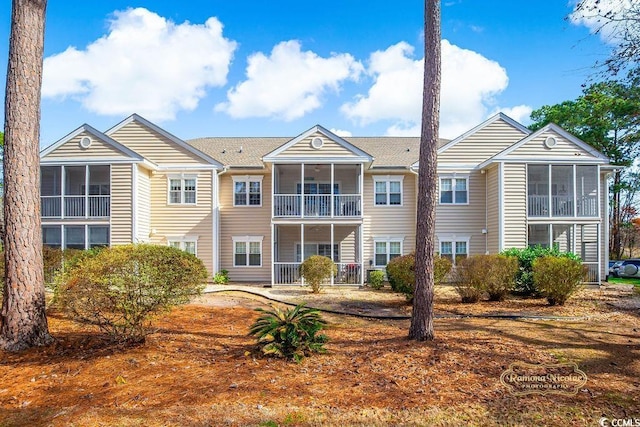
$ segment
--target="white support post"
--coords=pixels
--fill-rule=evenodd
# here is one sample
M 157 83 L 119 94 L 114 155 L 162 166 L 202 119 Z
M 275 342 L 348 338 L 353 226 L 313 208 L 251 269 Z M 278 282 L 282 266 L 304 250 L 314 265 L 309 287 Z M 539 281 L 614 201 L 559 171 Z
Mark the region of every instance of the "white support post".
M 300 212 L 301 218 L 304 218 L 305 205 L 304 188 L 304 172 L 305 164 L 301 162 L 301 174 L 300 178 L 301 182 L 300 187 Z
M 602 226 L 601 228 L 601 223 L 597 223 L 599 224 L 596 224 L 597 230 L 597 253 L 598 261 L 597 280 L 597 284 L 601 286 L 602 278 L 602 245 L 601 232 Z
M 331 177 L 330 182 L 331 188 L 330 192 L 331 196 L 330 204 L 331 214 L 331 218 L 335 217 L 334 216 L 334 206 L 335 202 L 334 185 L 334 168 L 335 164 L 331 162 Z
M 360 224 L 358 226 L 359 249 L 360 252 L 359 255 L 361 269 L 360 286 L 364 285 L 365 271 L 364 252 L 363 226 L 364 225 Z
M 574 164 L 572 168 L 573 172 L 573 217 L 577 217 L 578 216 L 577 205 L 577 165 Z
M 300 254 L 301 254 L 300 258 L 300 262 L 304 262 L 305 257 L 304 256 L 304 249 L 305 245 L 304 238 L 304 223 L 300 223 L 301 229 L 301 241 Z M 304 279 L 301 275 L 300 279 L 303 286 L 304 284 Z
M 60 204 L 61 212 L 61 219 L 65 219 L 65 191 L 66 193 L 65 183 L 66 173 L 65 166 L 61 166 L 61 196 L 60 200 L 61 206 Z M 62 249 L 66 248 L 64 247 L 66 246 L 62 245 Z
M 361 217 L 364 216 L 364 200 L 363 202 L 364 194 L 364 166 L 361 162 L 360 164 L 359 185 L 359 192 L 360 198 L 359 196 L 360 201 L 359 205 L 360 215 Z
M 334 225 L 332 222 L 330 225 L 330 247 L 331 258 L 335 263 L 334 256 Z M 330 283 L 333 287 L 334 283 L 334 276 L 332 273 Z M 333 163 L 332 165 L 332 182 L 333 180 Z
M 85 165 L 85 181 L 84 202 L 85 200 L 84 207 L 85 220 L 89 218 L 89 187 L 90 183 L 89 178 L 89 165 Z
M 275 198 L 276 190 L 275 181 L 276 183 L 275 174 L 275 170 L 277 165 L 274 163 L 273 165 L 272 163 L 271 180 L 271 197 L 272 213 L 272 217 L 275 216 L 276 207 L 275 206 Z
M 552 166 L 550 163 L 548 166 L 548 205 L 549 203 L 548 210 L 548 217 L 552 217 L 553 205 L 552 184 L 552 178 L 553 180 L 552 171 Z
M 271 226 L 271 286 L 273 287 L 275 283 L 275 267 L 276 269 L 275 263 L 277 258 L 276 254 L 275 233 L 275 224 L 272 223 Z

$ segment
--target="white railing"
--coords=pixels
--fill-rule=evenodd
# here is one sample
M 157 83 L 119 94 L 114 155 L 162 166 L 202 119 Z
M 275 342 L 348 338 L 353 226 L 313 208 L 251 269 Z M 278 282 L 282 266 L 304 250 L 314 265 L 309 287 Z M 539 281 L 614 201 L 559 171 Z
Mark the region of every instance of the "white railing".
M 577 216 L 596 217 L 598 216 L 597 196 L 583 196 L 577 200 Z
M 362 284 L 362 265 L 359 263 L 352 262 L 350 263 L 336 263 L 337 267 L 337 273 L 334 279 L 334 284 Z
M 295 262 L 291 263 L 287 262 L 273 262 L 274 278 L 275 284 L 301 284 L 301 279 L 299 274 L 299 270 L 300 262 Z
M 598 283 L 600 274 L 599 273 L 599 265 L 596 261 L 595 263 L 591 262 L 583 262 L 583 265 L 586 265 L 588 268 L 587 276 L 585 280 L 585 283 Z
M 41 196 L 41 207 L 42 217 L 50 218 L 55 217 L 59 218 L 62 217 L 63 210 L 62 206 L 64 206 L 64 217 L 110 217 L 110 195 L 105 195 L 89 196 L 79 195 L 77 196 Z
M 62 196 L 41 196 L 41 207 L 42 217 L 60 217 L 62 212 L 61 208 L 61 204 Z
M 331 202 L 332 195 L 326 194 L 319 195 L 281 194 L 274 195 L 273 212 L 273 217 L 302 217 L 302 212 L 307 217 L 332 217 Z M 361 215 L 361 195 L 357 194 L 353 195 L 333 195 L 333 217 L 356 217 Z
M 552 216 L 574 216 L 573 201 L 573 196 L 552 196 Z
M 543 216 L 548 216 L 549 210 L 549 197 L 542 195 L 530 195 L 528 198 L 528 214 L 530 217 Z

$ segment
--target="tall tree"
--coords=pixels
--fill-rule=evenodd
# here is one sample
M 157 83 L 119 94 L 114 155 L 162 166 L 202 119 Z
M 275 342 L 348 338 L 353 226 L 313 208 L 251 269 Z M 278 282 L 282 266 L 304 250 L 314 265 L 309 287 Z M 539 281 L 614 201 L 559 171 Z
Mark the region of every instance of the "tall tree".
M 0 314 L 0 347 L 9 351 L 16 351 L 35 346 L 46 345 L 52 341 L 48 328 L 45 312 L 45 298 L 43 270 L 39 188 L 39 145 L 40 101 L 42 77 L 46 0 L 13 0 L 5 105 L 4 190 L 4 211 L 6 228 L 5 239 L 5 281 L 2 310 Z
M 530 127 L 535 130 L 551 122 L 557 124 L 597 149 L 611 159 L 612 164 L 623 167 L 631 165 L 640 152 L 640 87 L 631 83 L 615 81 L 594 83 L 583 90 L 583 95 L 574 100 L 551 106 L 544 106 L 532 112 L 531 117 L 534 122 Z M 609 247 L 611 259 L 619 259 L 622 251 L 620 226 L 624 223 L 624 213 L 623 194 L 629 187 L 625 177 L 628 172 L 621 168 L 613 173 L 613 182 L 610 187 L 611 213 L 610 217 L 611 229 Z
M 608 58 L 597 65 L 603 65 L 608 73 L 615 75 L 622 71 L 630 71 L 640 66 L 640 1 L 621 1 L 579 0 L 570 18 L 570 20 L 596 24 L 594 34 L 599 34 L 614 46 Z
M 437 147 L 439 132 L 440 89 L 441 69 L 441 8 L 439 0 L 425 0 L 425 16 L 424 77 L 422 117 L 419 163 L 415 264 L 415 286 L 413 308 L 409 335 L 410 339 L 425 341 L 434 339 L 433 314 L 434 274 L 434 260 L 435 250 L 434 246 L 435 212 L 437 195 L 436 191 Z

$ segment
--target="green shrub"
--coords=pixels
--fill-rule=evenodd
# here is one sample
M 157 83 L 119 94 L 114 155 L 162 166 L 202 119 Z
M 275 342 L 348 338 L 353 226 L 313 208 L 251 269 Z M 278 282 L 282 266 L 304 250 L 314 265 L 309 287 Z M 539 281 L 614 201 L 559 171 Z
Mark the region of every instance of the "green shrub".
M 524 249 L 515 248 L 511 248 L 501 252 L 502 255 L 518 257 L 519 271 L 516 277 L 516 285 L 514 291 L 518 294 L 528 296 L 540 295 L 533 279 L 533 263 L 538 257 L 549 256 L 563 257 L 577 261 L 581 260 L 576 254 L 562 252 L 555 248 L 544 248 L 538 245 L 532 247 L 528 247 Z
M 488 295 L 490 301 L 502 301 L 515 288 L 515 278 L 519 270 L 517 258 L 500 255 L 484 255 L 486 263 L 487 275 L 485 279 L 484 288 Z
M 54 248 L 47 246 L 43 246 L 43 256 L 44 278 L 45 285 L 49 287 L 55 286 L 55 277 L 65 264 L 70 261 L 83 254 L 84 250 L 74 249 L 66 249 Z
M 319 293 L 322 282 L 327 280 L 337 273 L 337 268 L 334 262 L 328 257 L 317 255 L 313 255 L 308 258 L 300 265 L 299 272 L 304 279 L 311 287 L 313 293 Z
M 390 285 L 395 292 L 403 293 L 410 302 L 413 298 L 415 283 L 415 253 L 394 258 L 386 266 L 387 275 Z M 434 284 L 441 284 L 451 269 L 452 265 L 448 259 L 438 256 L 434 257 Z
M 226 284 L 229 282 L 228 271 L 229 270 L 223 269 L 221 271 L 213 275 L 213 282 L 216 284 Z
M 202 290 L 208 273 L 201 260 L 193 255 L 172 247 L 141 244 L 137 245 L 116 246 L 99 250 L 87 251 L 66 264 L 64 269 L 56 278 L 56 302 L 62 310 L 75 320 L 95 325 L 112 336 L 116 340 L 126 342 L 144 342 L 145 337 L 150 331 L 150 323 L 153 316 L 174 306 L 188 302 L 191 296 L 199 294 Z
M 325 327 L 326 323 L 321 317 L 318 310 L 305 307 L 303 303 L 293 308 L 283 311 L 274 306 L 271 310 L 255 309 L 262 314 L 250 328 L 249 335 L 258 337 L 258 344 L 263 354 L 292 359 L 298 361 L 314 352 L 325 352 L 324 345 L 328 340 L 326 336 L 318 333 Z
M 378 270 L 374 270 L 369 273 L 369 280 L 368 282 L 371 287 L 372 288 L 377 290 L 382 288 L 384 283 L 384 277 L 385 275 L 383 271 Z
M 580 262 L 566 257 L 544 256 L 535 260 L 533 264 L 533 278 L 537 288 L 547 299 L 550 305 L 563 305 L 571 295 L 580 289 L 588 271 L 588 267 L 584 265 Z

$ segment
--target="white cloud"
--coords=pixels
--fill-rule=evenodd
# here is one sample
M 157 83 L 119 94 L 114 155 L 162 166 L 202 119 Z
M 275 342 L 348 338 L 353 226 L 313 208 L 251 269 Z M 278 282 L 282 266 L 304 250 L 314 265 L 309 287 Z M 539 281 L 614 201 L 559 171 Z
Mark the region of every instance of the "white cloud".
M 351 131 L 344 130 L 332 128 L 329 130 L 336 135 L 342 137 L 349 137 L 353 136 Z
M 258 117 L 270 117 L 289 121 L 299 118 L 321 106 L 323 96 L 329 91 L 340 92 L 341 83 L 347 80 L 357 80 L 363 70 L 362 64 L 348 54 L 332 54 L 329 58 L 324 58 L 311 51 L 302 51 L 299 41 L 292 40 L 277 44 L 268 56 L 261 52 L 249 56 L 246 72 L 247 79 L 227 92 L 227 102 L 216 105 L 216 111 L 222 111 L 235 118 Z
M 42 97 L 63 99 L 69 97 L 76 99 L 88 110 L 101 115 L 121 115 L 135 112 L 155 121 L 173 119 L 178 111 L 195 109 L 205 95 L 208 87 L 223 86 L 226 82 L 229 66 L 237 44 L 222 35 L 223 25 L 214 17 L 210 18 L 203 24 L 175 23 L 144 8 L 137 8 L 115 12 L 106 35 L 88 45 L 83 51 L 70 46 L 67 51 L 45 58 Z
M 366 95 L 358 95 L 354 102 L 343 104 L 341 110 L 346 116 L 364 125 L 372 122 L 385 120 L 393 122 L 386 132 L 390 135 L 419 135 L 420 127 L 422 99 L 423 59 L 413 59 L 413 47 L 403 41 L 383 51 L 374 52 L 370 57 L 368 71 L 374 81 Z M 441 119 L 440 128 L 440 136 L 446 138 L 456 137 L 476 125 L 487 117 L 489 109 L 495 104 L 495 97 L 507 88 L 508 82 L 507 71 L 496 62 L 488 59 L 473 51 L 460 48 L 443 39 L 442 47 Z
M 624 11 L 628 11 L 632 9 L 632 0 L 586 0 L 581 10 L 576 10 L 578 3 L 574 6 L 574 10 L 570 17 L 571 22 L 575 25 L 582 25 L 588 28 L 592 34 L 598 33 L 603 41 L 607 43 L 617 44 L 620 41 L 615 38 L 623 35 L 619 33 L 622 23 L 615 20 L 623 17 Z
M 524 125 L 527 125 L 531 123 L 530 116 L 533 110 L 531 106 L 525 105 L 519 105 L 514 107 L 508 108 L 498 108 L 493 111 L 490 115 L 498 114 L 498 112 L 502 112 L 511 118 Z

